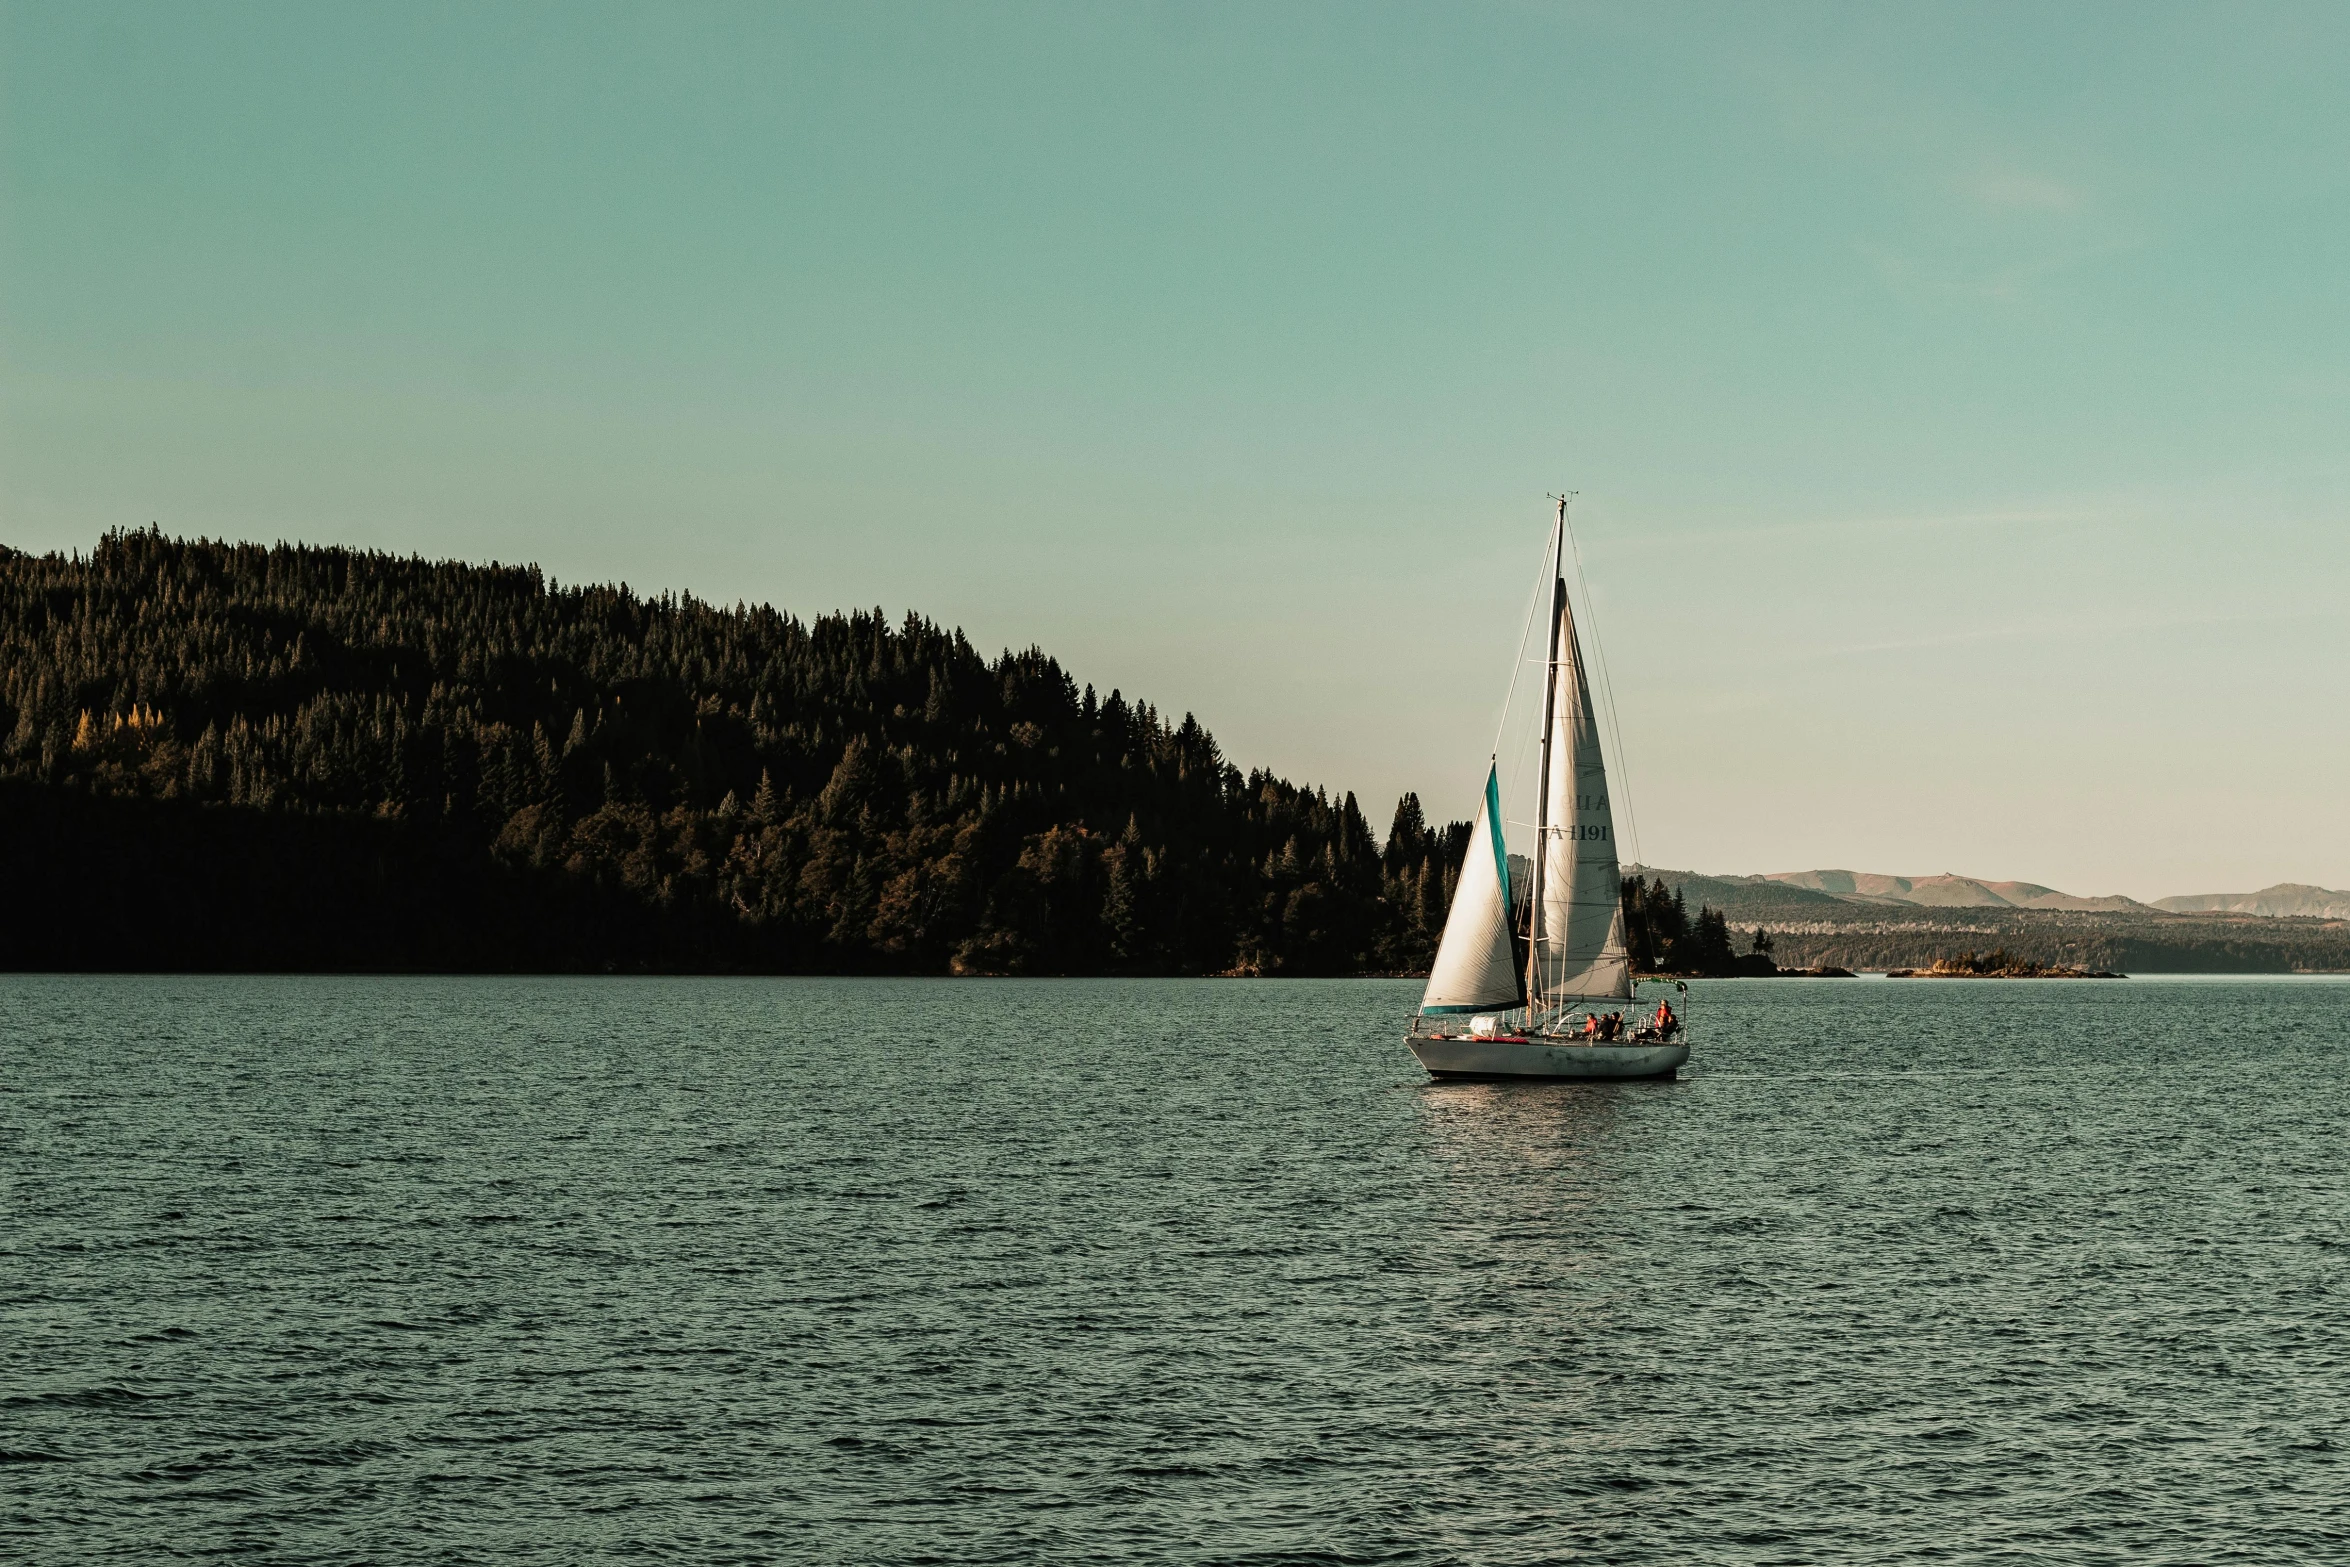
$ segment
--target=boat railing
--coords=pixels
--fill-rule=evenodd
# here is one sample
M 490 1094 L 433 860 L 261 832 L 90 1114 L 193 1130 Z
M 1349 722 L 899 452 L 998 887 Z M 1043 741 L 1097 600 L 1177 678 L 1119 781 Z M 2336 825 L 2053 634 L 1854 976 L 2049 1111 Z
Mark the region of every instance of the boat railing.
M 1416 1014 L 1411 1029 L 1411 1037 L 1442 1039 L 1492 1037 L 1516 1039 L 1541 1038 L 1573 1043 L 1643 1044 L 1669 1043 L 1686 1039 L 1687 1021 L 1686 988 L 1671 997 L 1673 1020 L 1669 1034 L 1654 1029 L 1655 998 L 1619 998 L 1571 1003 L 1561 1007 L 1479 1014 Z M 1621 1013 L 1622 1023 L 1614 1038 L 1598 1039 L 1585 1032 L 1584 1018 Z M 1476 1025 L 1484 1018 L 1493 1019 L 1484 1031 Z

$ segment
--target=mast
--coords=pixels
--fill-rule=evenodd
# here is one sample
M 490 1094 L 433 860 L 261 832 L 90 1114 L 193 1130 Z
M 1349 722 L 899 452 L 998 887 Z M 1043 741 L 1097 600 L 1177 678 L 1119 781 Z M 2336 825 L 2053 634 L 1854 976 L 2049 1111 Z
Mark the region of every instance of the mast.
M 1544 882 L 1549 826 L 1547 818 L 1558 666 L 1557 650 L 1558 632 L 1565 596 L 1562 555 L 1568 497 L 1558 496 L 1558 520 L 1554 534 L 1553 568 L 1554 584 L 1553 602 L 1546 634 L 1546 673 L 1536 801 L 1533 896 L 1530 911 L 1527 993 L 1530 1014 L 1540 1007 L 1541 954 L 1543 939 Z

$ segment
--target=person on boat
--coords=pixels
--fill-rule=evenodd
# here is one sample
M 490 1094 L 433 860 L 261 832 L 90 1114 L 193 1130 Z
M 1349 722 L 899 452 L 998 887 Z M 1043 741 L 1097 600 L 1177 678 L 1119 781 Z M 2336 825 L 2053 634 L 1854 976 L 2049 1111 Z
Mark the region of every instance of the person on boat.
M 1653 1026 L 1659 1037 L 1668 1038 L 1679 1026 L 1679 1020 L 1672 1010 L 1668 1001 L 1660 1001 L 1658 1008 L 1653 1020 Z
M 1600 1033 L 1601 1027 L 1599 1015 L 1594 1011 L 1587 1014 L 1582 1032 L 1586 1038 L 1596 1038 Z

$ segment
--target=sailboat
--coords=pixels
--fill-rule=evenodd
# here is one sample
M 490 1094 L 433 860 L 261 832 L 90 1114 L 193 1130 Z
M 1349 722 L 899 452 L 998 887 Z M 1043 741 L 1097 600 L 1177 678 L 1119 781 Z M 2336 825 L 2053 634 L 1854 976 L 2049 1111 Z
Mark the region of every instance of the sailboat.
M 1545 561 L 1551 582 L 1529 895 L 1518 898 L 1505 837 L 1497 741 L 1462 867 L 1423 998 L 1405 1041 L 1431 1075 L 1451 1079 L 1671 1079 L 1688 1059 L 1685 983 L 1660 980 L 1659 1007 L 1645 1011 L 1625 938 L 1615 825 L 1596 715 L 1564 574 L 1568 529 L 1567 499 L 1563 497 Z

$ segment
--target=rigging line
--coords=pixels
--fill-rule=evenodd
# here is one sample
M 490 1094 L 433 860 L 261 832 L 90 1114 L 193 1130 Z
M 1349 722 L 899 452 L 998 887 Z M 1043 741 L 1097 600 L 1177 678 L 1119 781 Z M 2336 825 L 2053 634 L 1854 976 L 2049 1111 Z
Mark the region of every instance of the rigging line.
M 1497 760 L 1502 737 L 1505 730 L 1519 672 L 1526 662 L 1524 655 L 1527 641 L 1530 637 L 1531 625 L 1542 583 L 1539 578 L 1530 590 L 1525 617 L 1511 679 L 1505 697 L 1491 755 Z
M 1624 774 L 1623 794 L 1636 863 L 1646 864 L 1638 833 L 1635 794 L 1628 752 L 1622 736 L 1603 637 L 1597 624 L 1596 609 L 1584 572 L 1579 545 L 1572 532 L 1571 522 L 1562 510 L 1562 518 L 1567 544 L 1572 550 L 1577 570 L 1577 581 L 1583 595 L 1602 669 L 1603 688 L 1617 755 Z
M 1520 642 L 1494 743 L 1493 759 L 1498 764 L 1498 751 L 1505 735 L 1519 673 L 1531 660 L 1525 658 L 1533 617 L 1549 584 L 1556 574 L 1553 551 L 1557 535 L 1545 542 L 1542 558 L 1544 564 L 1552 568 L 1539 573 L 1531 586 Z M 1524 775 L 1528 751 L 1534 743 L 1533 733 L 1528 731 L 1513 754 L 1513 767 L 1506 784 L 1513 799 Z M 1542 852 L 1538 832 L 1533 853 Z M 1546 650 L 1546 668 L 1551 654 Z

